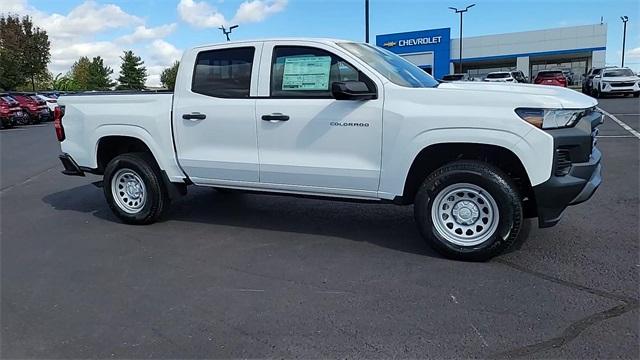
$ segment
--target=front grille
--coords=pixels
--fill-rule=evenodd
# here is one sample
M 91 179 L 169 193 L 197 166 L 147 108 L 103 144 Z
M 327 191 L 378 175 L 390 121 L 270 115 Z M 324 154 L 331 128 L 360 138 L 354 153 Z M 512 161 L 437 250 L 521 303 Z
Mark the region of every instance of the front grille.
M 635 83 L 633 82 L 613 82 L 609 84 L 611 85 L 609 86 L 614 87 L 629 87 L 634 86 Z
M 568 174 L 570 170 L 571 166 L 571 160 L 570 151 L 567 149 L 556 149 L 556 165 L 555 176 L 564 176 Z

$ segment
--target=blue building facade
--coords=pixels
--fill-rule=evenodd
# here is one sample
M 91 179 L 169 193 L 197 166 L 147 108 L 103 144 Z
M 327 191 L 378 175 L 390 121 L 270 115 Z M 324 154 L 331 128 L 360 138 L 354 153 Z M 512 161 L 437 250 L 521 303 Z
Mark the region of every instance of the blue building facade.
M 376 36 L 376 45 L 395 53 L 407 57 L 416 56 L 412 61 L 417 65 L 433 75 L 437 80 L 449 73 L 450 55 L 451 51 L 450 28 L 442 28 L 440 29 L 435 29 L 400 33 L 386 34 Z

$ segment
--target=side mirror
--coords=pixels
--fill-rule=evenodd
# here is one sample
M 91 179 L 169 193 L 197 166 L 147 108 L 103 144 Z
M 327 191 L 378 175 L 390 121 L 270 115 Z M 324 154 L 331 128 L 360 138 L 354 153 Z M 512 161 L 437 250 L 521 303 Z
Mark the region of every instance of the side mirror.
M 371 92 L 368 87 L 364 82 L 356 81 L 345 81 L 343 82 L 333 82 L 331 87 L 333 97 L 337 100 L 365 100 L 376 99 L 378 95 L 374 92 Z

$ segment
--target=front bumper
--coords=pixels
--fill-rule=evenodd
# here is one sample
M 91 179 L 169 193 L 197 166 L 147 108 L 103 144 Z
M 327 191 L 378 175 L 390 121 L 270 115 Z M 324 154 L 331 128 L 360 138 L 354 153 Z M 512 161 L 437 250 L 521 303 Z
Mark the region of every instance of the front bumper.
M 633 83 L 629 82 L 629 84 L 625 86 L 625 83 L 603 83 L 601 87 L 601 92 L 610 94 L 617 93 L 625 93 L 627 94 L 632 93 L 636 93 L 640 92 L 640 87 L 637 83 Z
M 602 154 L 596 146 L 597 126 L 602 123 L 602 115 L 595 111 L 584 117 L 572 128 L 549 130 L 548 133 L 553 136 L 555 149 L 554 162 L 551 177 L 545 182 L 533 187 L 537 207 L 539 227 L 550 227 L 556 224 L 561 218 L 566 207 L 587 201 L 594 193 L 602 182 L 602 166 L 601 162 Z

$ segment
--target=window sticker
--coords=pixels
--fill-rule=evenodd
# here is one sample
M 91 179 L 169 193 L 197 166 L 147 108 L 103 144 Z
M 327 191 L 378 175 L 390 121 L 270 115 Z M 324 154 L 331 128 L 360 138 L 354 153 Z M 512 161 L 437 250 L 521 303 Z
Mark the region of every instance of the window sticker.
M 329 88 L 329 81 L 331 65 L 331 56 L 301 56 L 299 57 L 289 57 L 285 58 L 282 86 L 282 90 L 322 90 L 327 91 Z

